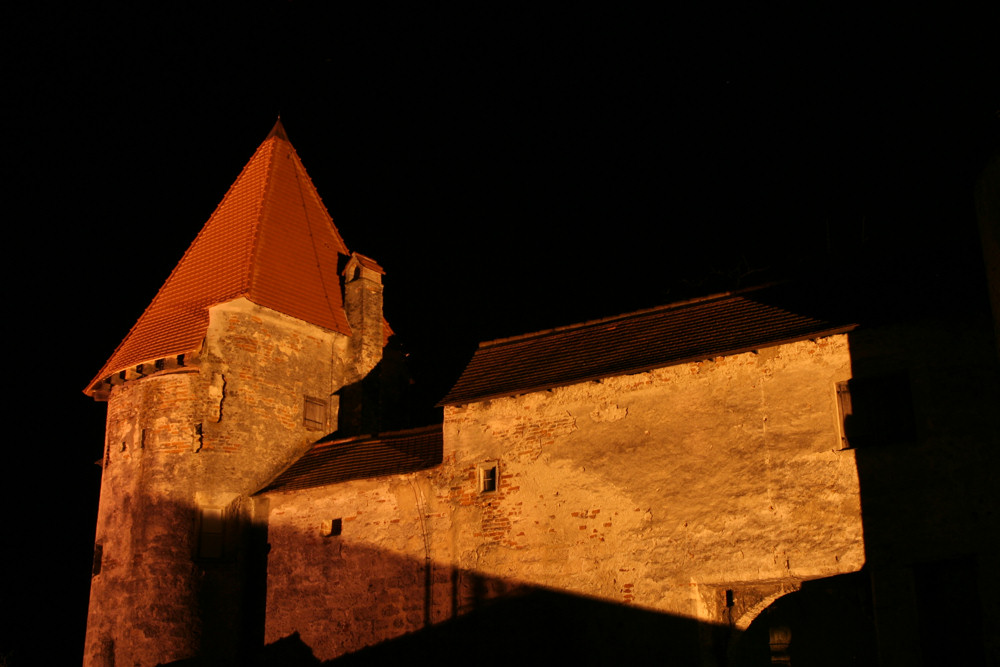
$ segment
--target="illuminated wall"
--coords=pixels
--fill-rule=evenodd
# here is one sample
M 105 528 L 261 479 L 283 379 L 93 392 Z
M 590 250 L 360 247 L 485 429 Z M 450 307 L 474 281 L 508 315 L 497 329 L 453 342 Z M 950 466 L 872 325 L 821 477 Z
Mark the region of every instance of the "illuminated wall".
M 443 464 L 429 470 L 284 493 L 270 493 L 266 643 L 297 634 L 319 659 L 328 659 L 454 619 L 498 598 L 547 591 L 611 607 L 637 609 L 744 629 L 771 601 L 810 580 L 859 570 L 864 563 L 858 479 L 853 450 L 843 449 L 835 385 L 851 378 L 846 336 L 840 335 L 540 392 L 445 408 Z

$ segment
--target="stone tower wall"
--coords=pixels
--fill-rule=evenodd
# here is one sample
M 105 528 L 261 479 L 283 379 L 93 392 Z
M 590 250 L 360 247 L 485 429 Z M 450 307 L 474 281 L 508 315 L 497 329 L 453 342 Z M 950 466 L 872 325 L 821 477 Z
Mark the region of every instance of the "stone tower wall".
M 194 511 L 184 499 L 193 492 L 187 476 L 175 474 L 186 465 L 197 443 L 196 420 L 200 379 L 196 369 L 183 369 L 114 387 L 108 403 L 107 429 L 85 656 L 85 665 L 154 664 L 194 654 L 198 646 L 199 624 L 195 614 L 197 573 L 194 561 Z
M 183 367 L 159 371 L 115 386 L 109 396 L 106 452 L 96 540 L 101 560 L 93 577 L 86 653 L 88 665 L 154 665 L 197 655 L 222 656 L 235 661 L 240 646 L 252 632 L 255 610 L 247 608 L 244 583 L 254 578 L 247 547 L 255 511 L 252 494 L 319 438 L 337 428 L 337 391 L 351 368 L 348 338 L 240 299 L 211 308 L 209 328 L 201 350 L 186 357 Z

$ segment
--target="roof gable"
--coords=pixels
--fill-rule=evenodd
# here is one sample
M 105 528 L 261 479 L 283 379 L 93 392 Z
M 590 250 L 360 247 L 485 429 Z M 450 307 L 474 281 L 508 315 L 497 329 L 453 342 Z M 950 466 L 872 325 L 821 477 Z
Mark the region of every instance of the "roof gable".
M 101 379 L 137 364 L 189 352 L 199 347 L 208 327 L 208 307 L 243 296 L 262 306 L 349 336 L 350 328 L 344 311 L 337 257 L 349 252 L 279 121 L 256 151 L 138 321 L 89 385 L 88 394 Z

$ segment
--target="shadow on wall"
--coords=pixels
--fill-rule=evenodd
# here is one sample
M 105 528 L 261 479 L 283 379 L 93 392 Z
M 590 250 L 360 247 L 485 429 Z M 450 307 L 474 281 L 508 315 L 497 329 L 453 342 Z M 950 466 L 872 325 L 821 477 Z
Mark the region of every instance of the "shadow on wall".
M 842 448 L 853 450 L 858 471 L 866 560 L 863 585 L 868 591 L 880 666 L 1000 663 L 1000 640 L 991 629 L 1000 626 L 1000 569 L 993 546 L 999 541 L 1000 514 L 994 480 L 1000 446 L 1000 370 L 982 275 L 975 271 L 949 277 L 876 264 L 842 270 L 837 281 L 798 285 L 777 304 L 801 315 L 860 324 L 848 335 L 853 379 L 836 388 L 842 421 Z M 828 616 L 810 591 L 831 579 L 804 583 L 802 591 L 778 600 L 748 628 L 743 640 L 755 642 L 766 624 L 780 636 L 782 626 L 796 655 L 791 664 L 824 664 L 814 652 L 804 659 L 805 644 L 813 641 L 781 617 Z
M 844 446 L 856 450 L 867 566 L 870 570 L 881 661 L 885 665 L 987 664 L 986 655 L 1000 661 L 1000 645 L 990 628 L 1000 624 L 995 548 L 999 518 L 994 478 L 1000 444 L 997 407 L 1000 403 L 1000 378 L 987 319 L 979 321 L 963 313 L 945 311 L 889 322 L 876 322 L 849 335 L 853 378 L 841 392 L 849 402 L 844 423 Z
M 386 664 L 391 661 L 424 662 L 440 665 L 495 664 L 664 664 L 722 666 L 735 664 L 726 655 L 741 633 L 734 626 L 715 624 L 483 576 L 420 559 L 382 551 L 363 544 L 335 544 L 335 556 L 308 573 L 308 577 L 296 577 L 281 565 L 269 567 L 268 623 L 278 625 L 285 636 L 262 647 L 264 601 L 255 576 L 243 581 L 244 591 L 239 591 L 234 578 L 259 571 L 240 556 L 208 567 L 196 562 L 210 580 L 223 578 L 229 586 L 202 586 L 199 591 L 199 618 L 193 622 L 202 629 L 201 655 L 163 663 L 163 667 L 204 667 L 210 665 L 263 665 L 271 667 L 322 665 Z M 296 535 L 302 557 L 312 559 L 318 553 L 311 535 Z M 217 621 L 234 614 L 243 619 L 243 628 Z M 315 656 L 340 652 L 352 651 L 325 662 Z M 766 641 L 758 655 L 768 656 Z
M 344 536 L 327 536 L 272 527 L 270 542 L 275 545 L 268 562 L 267 636 L 272 639 L 263 652 L 265 665 L 372 664 L 423 657 L 434 664 L 509 664 L 513 661 L 532 664 L 576 662 L 581 664 L 652 663 L 724 665 L 727 644 L 740 632 L 731 626 L 700 623 L 695 620 L 542 588 L 517 581 L 487 577 L 413 554 L 394 553 Z M 314 656 L 340 656 L 323 662 Z
M 804 582 L 800 590 L 780 597 L 767 607 L 733 643 L 728 654 L 729 665 L 762 666 L 776 664 L 805 665 L 815 667 L 878 666 L 875 634 L 868 573 L 863 571 Z
M 470 612 L 325 662 L 319 660 L 297 631 L 264 647 L 264 666 L 351 665 L 386 664 L 414 659 L 438 665 L 582 664 L 586 665 L 647 664 L 765 667 L 776 663 L 828 667 L 877 665 L 867 573 L 856 573 L 807 582 L 800 591 L 778 598 L 742 633 L 731 625 L 721 625 L 538 588 L 521 587 L 501 597 L 481 600 L 478 607 Z M 500 582 L 478 579 L 484 594 Z
M 482 602 L 479 608 L 469 613 L 326 662 L 320 662 L 296 633 L 268 645 L 264 651 L 264 665 L 361 665 L 416 661 L 434 665 L 589 664 L 725 664 L 717 662 L 702 663 L 700 641 L 702 635 L 730 637 L 729 628 L 698 623 L 693 620 L 535 588 L 524 589 L 497 599 Z
M 858 472 L 866 560 L 880 665 L 986 664 L 1000 662 L 1000 643 L 991 628 L 1000 626 L 998 567 L 994 550 L 1000 518 L 994 479 L 1000 445 L 1000 373 L 983 274 L 970 268 L 949 273 L 938 266 L 913 266 L 909 264 L 847 267 L 827 289 L 807 289 L 795 311 L 856 322 L 859 326 L 847 335 L 852 365 L 851 380 L 836 388 L 842 423 L 842 448 L 853 451 Z
M 338 391 L 339 399 L 338 429 L 335 433 L 338 438 L 364 434 L 376 434 L 440 421 L 440 411 L 435 412 L 418 399 L 404 353 L 393 336 L 377 365 L 362 379 L 343 387 Z
M 876 665 L 871 599 L 867 572 L 805 582 L 800 591 L 778 598 L 744 633 L 737 628 L 735 614 L 724 623 L 712 623 L 481 575 L 442 564 L 383 551 L 359 543 L 335 546 L 332 558 L 310 535 L 296 535 L 302 557 L 311 562 L 324 557 L 326 562 L 310 581 L 299 581 L 279 563 L 270 568 L 272 590 L 268 592 L 270 635 L 282 637 L 263 648 L 262 663 L 268 666 L 381 664 L 423 658 L 438 665 L 488 664 L 671 664 L 709 667 L 766 666 L 790 656 L 796 665 Z M 322 663 L 315 655 L 345 654 Z M 308 619 L 294 616 L 307 608 Z M 316 609 L 317 600 L 325 601 L 326 608 Z

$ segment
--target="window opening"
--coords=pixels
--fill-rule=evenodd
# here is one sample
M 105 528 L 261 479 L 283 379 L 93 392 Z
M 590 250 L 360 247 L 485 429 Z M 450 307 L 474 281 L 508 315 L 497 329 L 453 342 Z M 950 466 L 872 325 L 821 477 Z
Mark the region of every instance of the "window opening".
M 303 422 L 306 427 L 312 429 L 322 429 L 326 427 L 327 413 L 327 402 L 321 399 L 306 396 L 304 399 L 304 415 Z
M 339 518 L 323 521 L 321 529 L 323 536 L 330 537 L 338 536 L 342 534 L 342 519 Z
M 480 493 L 489 493 L 496 492 L 498 488 L 499 477 L 498 470 L 498 462 L 489 462 L 478 465 L 478 480 Z

